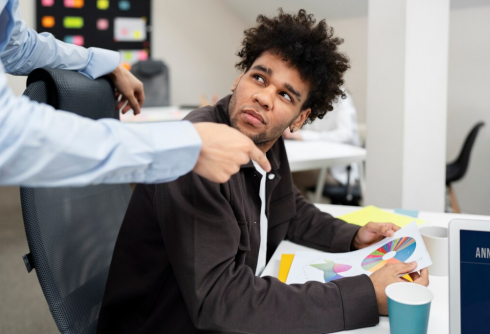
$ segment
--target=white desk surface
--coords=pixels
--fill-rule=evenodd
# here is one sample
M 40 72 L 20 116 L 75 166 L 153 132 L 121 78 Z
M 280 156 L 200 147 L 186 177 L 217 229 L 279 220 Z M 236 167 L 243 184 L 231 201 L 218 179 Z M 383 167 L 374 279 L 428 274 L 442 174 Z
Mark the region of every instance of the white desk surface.
M 285 140 L 285 144 L 291 171 L 293 172 L 309 170 L 336 165 L 346 165 L 353 163 L 364 161 L 366 158 L 366 150 L 362 148 L 350 145 L 335 143 L 324 141 L 303 141 Z
M 428 334 L 438 334 L 449 333 L 449 292 L 448 277 L 440 277 L 430 276 L 430 280 L 429 289 L 433 292 L 435 297 L 432 302 L 430 314 Z M 263 276 L 278 276 L 280 260 L 282 254 L 291 254 L 301 250 L 316 251 L 309 248 L 292 243 L 288 241 L 283 241 L 273 255 L 262 275 Z M 451 214 L 427 212 L 419 212 L 419 218 L 427 221 L 426 226 L 432 225 L 435 226 L 448 226 L 449 221 L 456 218 L 462 218 L 490 220 L 490 216 L 483 216 L 464 214 Z M 388 317 L 380 317 L 380 322 L 377 326 L 354 330 L 345 332 L 364 334 L 390 334 Z M 348 213 L 359 210 L 359 207 L 354 207 L 334 205 L 316 204 L 320 210 L 327 212 L 336 217 Z
M 168 107 L 146 107 L 142 108 L 141 113 L 135 116 L 132 110 L 123 115 L 124 114 L 120 114 L 120 121 L 127 123 L 139 123 L 156 122 L 179 121 L 183 119 L 191 110 L 189 109 L 182 109 L 176 106 L 170 106 Z

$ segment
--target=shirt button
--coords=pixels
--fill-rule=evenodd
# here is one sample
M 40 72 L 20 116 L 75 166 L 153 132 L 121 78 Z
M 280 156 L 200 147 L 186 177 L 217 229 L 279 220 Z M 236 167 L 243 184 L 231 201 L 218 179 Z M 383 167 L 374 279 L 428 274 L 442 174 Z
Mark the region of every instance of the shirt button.
M 254 225 L 256 225 L 256 222 L 254 222 Z
M 273 174 L 269 174 L 268 176 L 269 180 L 273 180 L 275 177 L 275 175 Z

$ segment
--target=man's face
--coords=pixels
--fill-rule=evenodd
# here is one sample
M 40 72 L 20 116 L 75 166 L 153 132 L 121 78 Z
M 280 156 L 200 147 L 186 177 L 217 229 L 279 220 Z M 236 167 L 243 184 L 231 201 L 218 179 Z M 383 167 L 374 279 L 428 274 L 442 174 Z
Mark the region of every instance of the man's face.
M 232 87 L 233 95 L 230 102 L 229 109 L 231 125 L 252 139 L 256 145 L 265 152 L 269 149 L 288 127 L 295 127 L 298 131 L 310 113 L 310 109 L 300 110 L 309 93 L 309 85 L 302 80 L 298 71 L 283 60 L 281 56 L 266 52 L 256 59 L 248 72 L 242 74 Z

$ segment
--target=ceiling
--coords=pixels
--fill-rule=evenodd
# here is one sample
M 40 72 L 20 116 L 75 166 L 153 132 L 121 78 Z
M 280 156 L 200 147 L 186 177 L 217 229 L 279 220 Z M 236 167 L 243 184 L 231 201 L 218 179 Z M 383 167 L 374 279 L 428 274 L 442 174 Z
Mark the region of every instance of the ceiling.
M 273 15 L 277 13 L 277 9 L 281 7 L 287 12 L 294 12 L 303 7 L 308 12 L 314 13 L 317 18 L 335 19 L 352 17 L 367 16 L 368 8 L 368 0 L 220 0 L 224 3 L 239 17 L 249 26 L 255 24 L 256 17 L 260 14 Z M 451 5 L 451 9 L 460 9 L 483 6 L 490 6 L 490 0 L 450 0 Z

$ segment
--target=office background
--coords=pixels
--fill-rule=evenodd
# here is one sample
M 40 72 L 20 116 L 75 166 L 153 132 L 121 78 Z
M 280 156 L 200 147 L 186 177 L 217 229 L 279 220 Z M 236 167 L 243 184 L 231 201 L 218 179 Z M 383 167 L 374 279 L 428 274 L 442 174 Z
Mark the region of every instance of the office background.
M 280 5 L 287 11 L 299 9 L 298 1 L 290 0 L 249 0 L 245 2 L 236 0 L 154 0 L 152 6 L 153 12 L 152 54 L 154 59 L 162 59 L 170 68 L 172 105 L 194 105 L 199 103 L 199 96 L 204 93 L 208 98 L 216 93 L 220 97 L 229 94 L 231 85 L 239 73 L 233 68 L 237 58 L 234 53 L 240 45 L 243 30 L 252 25 L 258 13 L 273 14 Z M 490 124 L 490 79 L 490 2 L 483 0 L 452 0 L 450 16 L 446 156 L 448 161 L 456 157 L 467 134 L 473 125 L 480 121 Z M 55 330 L 53 323 L 35 275 L 26 273 L 21 257 L 28 249 L 22 238 L 23 225 L 20 210 L 18 190 L 14 188 L 0 188 L 0 295 L 3 301 L 0 305 L 0 333 L 49 333 Z M 351 0 L 338 1 L 334 0 L 302 0 L 300 6 L 316 14 L 317 18 L 324 18 L 345 41 L 343 48 L 352 61 L 352 67 L 346 76 L 346 87 L 351 92 L 361 124 L 366 121 L 367 79 L 367 40 L 368 34 L 367 1 Z M 490 169 L 490 151 L 487 144 L 490 139 L 490 131 L 482 131 L 474 147 L 468 172 L 463 180 L 454 184 L 460 205 L 466 213 L 490 215 L 490 179 L 487 174 Z M 35 0 L 21 0 L 21 14 L 31 27 L 35 27 Z M 19 96 L 25 90 L 25 77 L 9 77 L 10 85 Z

